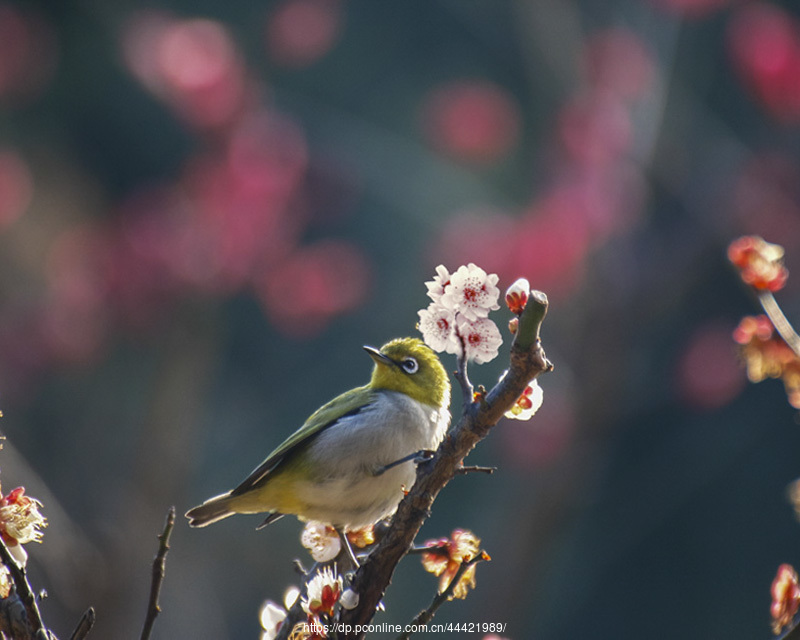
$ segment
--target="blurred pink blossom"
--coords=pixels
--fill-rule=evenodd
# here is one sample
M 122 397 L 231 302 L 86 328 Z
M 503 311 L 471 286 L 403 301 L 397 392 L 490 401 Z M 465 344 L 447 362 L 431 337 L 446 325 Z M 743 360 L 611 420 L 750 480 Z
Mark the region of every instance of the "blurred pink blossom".
M 634 100 L 642 97 L 653 82 L 656 70 L 651 55 L 642 39 L 635 32 L 622 28 L 612 28 L 598 31 L 589 36 L 584 46 L 582 60 L 589 85 L 598 90 L 611 92 L 626 100 Z
M 299 247 L 279 264 L 266 270 L 256 281 L 255 286 L 268 316 L 281 331 L 290 335 L 307 337 L 321 331 L 331 318 L 353 309 L 363 301 L 367 293 L 370 281 L 368 260 L 356 246 L 344 241 L 325 240 L 312 245 Z
M 486 80 L 464 80 L 449 83 L 436 88 L 425 100 L 422 110 L 422 122 L 425 133 L 436 148 L 462 161 L 478 164 L 488 164 L 499 160 L 508 153 L 518 141 L 521 127 L 521 118 L 517 102 L 509 91 Z
M 9 101 L 13 104 L 24 102 L 37 96 L 52 76 L 57 62 L 57 43 L 54 31 L 41 15 L 27 8 L 23 9 L 21 5 L 8 2 L 0 2 L 0 98 Z
M 25 212 L 30 204 L 34 190 L 33 177 L 27 164 L 17 152 L 9 150 L 0 151 L 0 230 L 11 224 Z
M 746 383 L 731 337 L 731 328 L 720 323 L 712 322 L 696 329 L 682 349 L 677 362 L 675 372 L 676 388 L 681 399 L 691 407 L 703 409 L 714 409 L 724 406 L 733 400 L 742 390 Z
M 800 119 L 800 27 L 798 21 L 783 9 L 776 5 L 764 2 L 745 3 L 733 16 L 728 26 L 728 46 L 734 65 L 746 86 L 773 116 L 786 123 L 797 123 Z
M 164 12 L 146 10 L 129 18 L 124 28 L 122 38 L 123 57 L 134 75 L 152 92 L 167 103 L 188 123 L 199 128 L 216 128 L 231 124 L 243 110 L 248 102 L 248 80 L 243 61 L 227 29 L 217 21 L 205 19 L 178 19 Z
M 342 10 L 338 0 L 286 0 L 268 15 L 266 31 L 266 45 L 271 60 L 286 67 L 306 67 L 316 62 L 330 51 L 338 40 L 342 27 Z

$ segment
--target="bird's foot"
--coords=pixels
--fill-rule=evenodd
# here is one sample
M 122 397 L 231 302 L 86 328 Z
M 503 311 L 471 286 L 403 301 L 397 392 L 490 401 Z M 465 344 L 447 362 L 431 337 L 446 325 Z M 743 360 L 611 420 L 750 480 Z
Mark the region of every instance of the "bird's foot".
M 412 461 L 417 464 L 428 461 L 435 455 L 435 451 L 426 449 L 422 449 L 409 455 L 377 468 L 374 473 L 375 476 L 379 476 L 392 468 L 409 461 Z

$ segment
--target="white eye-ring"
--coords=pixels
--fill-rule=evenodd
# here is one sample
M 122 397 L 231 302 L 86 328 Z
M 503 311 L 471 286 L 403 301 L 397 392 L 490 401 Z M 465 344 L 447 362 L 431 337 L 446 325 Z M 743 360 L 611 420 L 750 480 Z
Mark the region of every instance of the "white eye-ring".
M 401 366 L 404 371 L 409 374 L 413 374 L 418 371 L 419 367 L 417 360 L 412 357 L 408 357 L 402 361 Z

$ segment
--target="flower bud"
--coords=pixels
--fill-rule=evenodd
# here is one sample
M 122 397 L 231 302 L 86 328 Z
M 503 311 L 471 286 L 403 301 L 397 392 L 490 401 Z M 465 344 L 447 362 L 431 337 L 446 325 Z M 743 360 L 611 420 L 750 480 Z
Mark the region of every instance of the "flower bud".
M 505 296 L 506 303 L 511 312 L 518 316 L 522 314 L 528 299 L 530 292 L 530 286 L 528 280 L 524 278 L 518 278 L 507 290 Z

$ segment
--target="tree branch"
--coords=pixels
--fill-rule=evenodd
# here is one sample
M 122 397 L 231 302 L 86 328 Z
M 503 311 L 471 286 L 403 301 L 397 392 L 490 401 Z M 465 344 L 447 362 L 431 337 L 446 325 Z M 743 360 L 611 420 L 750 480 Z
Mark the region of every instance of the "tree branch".
M 477 402 L 465 395 L 463 413 L 458 423 L 446 436 L 432 460 L 418 465 L 416 483 L 400 504 L 387 534 L 362 564 L 354 578 L 352 587 L 359 596 L 359 604 L 354 609 L 342 612 L 341 622 L 352 625 L 366 625 L 371 621 L 391 579 L 396 566 L 411 548 L 418 531 L 429 515 L 431 507 L 438 494 L 455 475 L 464 458 L 514 404 L 529 382 L 542 373 L 552 370 L 552 365 L 547 359 L 540 343 L 540 328 L 548 307 L 547 297 L 542 292 L 531 292 L 524 310 L 511 348 L 509 373 L 484 397 Z M 466 377 L 466 365 L 459 361 L 459 381 L 465 391 L 471 387 Z M 365 637 L 352 633 L 349 637 Z
M 150 636 L 156 618 L 160 612 L 160 608 L 158 602 L 161 588 L 165 575 L 165 565 L 167 552 L 169 551 L 169 539 L 175 523 L 175 508 L 173 505 L 169 510 L 163 532 L 158 536 L 159 542 L 159 548 L 153 562 L 151 588 L 147 613 L 141 636 L 141 640 L 148 640 Z

